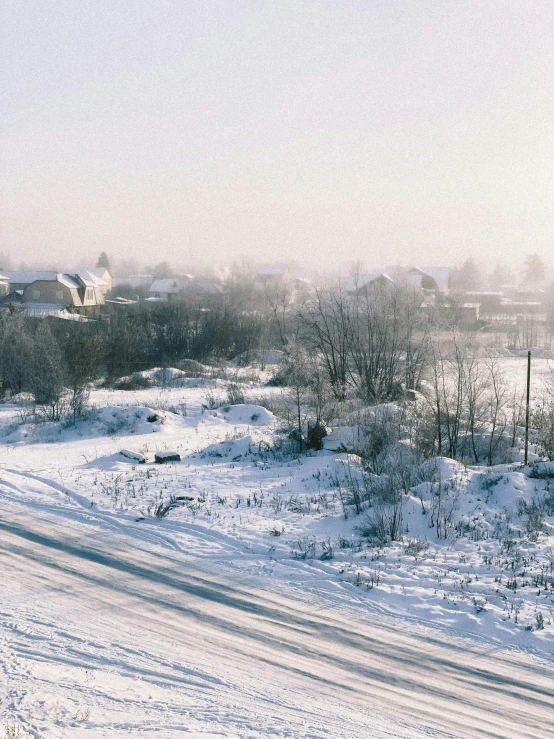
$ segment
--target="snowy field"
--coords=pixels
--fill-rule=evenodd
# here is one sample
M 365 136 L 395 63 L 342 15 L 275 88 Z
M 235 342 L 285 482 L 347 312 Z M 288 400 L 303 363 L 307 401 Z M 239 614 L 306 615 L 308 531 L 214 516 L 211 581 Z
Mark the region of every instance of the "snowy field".
M 554 517 L 545 515 L 539 526 L 530 527 L 528 509 L 549 494 L 549 479 L 533 479 L 515 464 L 492 468 L 465 467 L 446 459 L 436 462 L 453 525 L 444 537 L 430 524 L 431 486 L 423 481 L 404 498 L 404 540 L 385 547 L 370 546 L 363 534 L 365 514 L 344 516 L 343 495 L 360 468 L 356 456 L 327 449 L 293 458 L 281 450 L 283 420 L 255 401 L 272 395 L 277 406 L 282 389 L 263 386 L 264 377 L 243 371 L 245 403 L 225 404 L 232 379 L 184 378 L 175 385 L 132 390 L 94 389 L 90 416 L 76 424 L 31 421 L 25 402 L 0 404 L 0 472 L 2 563 L 0 652 L 3 675 L 1 737 L 179 737 L 400 737 L 445 736 L 547 737 L 554 731 Z M 524 387 L 525 359 L 505 359 L 505 369 L 514 385 Z M 154 464 L 155 453 L 178 451 L 180 462 Z M 536 360 L 535 383 L 548 373 L 548 362 Z M 143 465 L 120 453 L 123 449 L 146 457 Z

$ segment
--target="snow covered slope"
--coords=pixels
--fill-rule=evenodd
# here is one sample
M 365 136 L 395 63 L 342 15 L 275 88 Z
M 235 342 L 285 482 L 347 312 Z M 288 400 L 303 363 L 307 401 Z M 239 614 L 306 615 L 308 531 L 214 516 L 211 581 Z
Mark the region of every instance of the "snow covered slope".
M 0 640 L 3 737 L 129 737 L 286 737 L 292 739 L 415 737 L 493 737 L 546 739 L 554 734 L 552 703 L 553 668 L 543 660 L 410 626 L 404 622 L 331 605 L 323 598 L 308 597 L 286 587 L 274 588 L 256 578 L 239 578 L 220 561 L 216 564 L 177 551 L 167 553 L 160 522 L 145 536 L 137 522 L 123 531 L 114 518 L 84 508 L 71 498 L 57 500 L 55 491 L 46 483 L 12 474 L 4 476 L 1 489 L 6 493 L 0 525 L 1 586 Z M 25 498 L 25 485 L 44 497 L 42 506 Z
M 205 386 L 92 391 L 93 412 L 76 423 L 36 423 L 28 411 L 29 398 L 0 404 L 0 656 L 2 667 L 0 737 L 219 737 L 535 737 L 552 735 L 554 679 L 554 482 L 530 477 L 516 465 L 468 468 L 446 459 L 423 462 L 417 484 L 404 494 L 402 540 L 378 546 L 364 534 L 371 511 L 345 518 L 343 502 L 353 481 L 361 479 L 358 457 L 331 449 L 291 457 L 279 416 L 279 388 L 263 388 L 251 380 L 244 384 L 245 403 L 225 404 L 228 383 L 220 378 Z M 170 450 L 181 455 L 177 463 L 155 465 L 154 454 Z M 120 453 L 123 449 L 145 457 L 142 465 Z M 255 402 L 267 391 L 271 412 Z

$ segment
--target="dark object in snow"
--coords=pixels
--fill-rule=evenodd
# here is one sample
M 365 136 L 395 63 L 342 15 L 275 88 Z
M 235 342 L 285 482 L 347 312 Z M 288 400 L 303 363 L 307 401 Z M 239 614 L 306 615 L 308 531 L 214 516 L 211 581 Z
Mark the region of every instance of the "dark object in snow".
M 304 440 L 305 439 L 304 434 L 300 433 L 298 429 L 292 429 L 289 434 L 289 439 L 299 442 Z
M 180 454 L 174 451 L 163 451 L 155 453 L 155 463 L 162 464 L 170 462 L 180 461 L 181 459 Z
M 523 471 L 529 477 L 539 479 L 547 479 L 554 478 L 554 462 L 550 461 L 544 462 L 536 462 L 528 467 L 525 467 Z
M 184 496 L 176 495 L 174 499 L 176 500 L 174 501 L 189 501 L 189 502 L 194 500 L 194 497 L 192 496 Z
M 121 455 L 137 463 L 142 464 L 146 462 L 146 458 L 141 453 L 135 452 L 131 450 L 126 449 L 122 449 L 120 452 Z
M 147 417 L 147 422 L 152 423 L 153 423 L 159 420 L 159 416 L 157 414 L 153 414 Z
M 322 441 L 329 433 L 329 429 L 323 424 L 319 422 L 313 423 L 308 423 L 307 442 L 308 449 L 321 450 L 323 446 Z

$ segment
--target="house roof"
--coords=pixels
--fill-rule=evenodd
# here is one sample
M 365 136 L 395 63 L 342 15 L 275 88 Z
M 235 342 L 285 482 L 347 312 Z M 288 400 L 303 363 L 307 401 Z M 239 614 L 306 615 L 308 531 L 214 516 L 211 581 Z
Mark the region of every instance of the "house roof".
M 124 305 L 128 305 L 137 304 L 137 300 L 128 299 L 121 297 L 116 297 L 112 299 L 106 299 L 105 303 L 111 304 Z
M 52 317 L 81 322 L 88 322 L 94 320 L 85 316 L 67 311 L 67 305 L 30 303 L 22 303 L 21 308 L 23 314 L 32 317 L 43 318 L 48 317 Z
M 77 274 L 82 273 L 89 273 L 95 276 L 100 279 L 104 279 L 104 275 L 107 275 L 111 277 L 109 270 L 101 267 L 97 267 L 88 265 L 80 265 L 79 267 L 68 270 L 68 272 Z
M 287 271 L 287 264 L 258 264 L 256 268 L 256 273 L 261 276 L 268 275 L 284 275 Z
M 10 270 L 4 270 L 3 273 L 11 283 L 30 284 L 38 280 L 45 280 L 49 281 L 56 280 L 58 274 L 55 271 L 19 270 L 14 271 Z
M 92 288 L 101 287 L 98 284 L 97 280 L 93 279 L 90 279 L 84 276 L 80 275 L 75 275 L 75 276 L 82 285 L 88 288 Z
M 422 269 L 425 274 L 433 278 L 437 285 L 437 289 L 442 292 L 449 290 L 449 285 L 450 269 L 447 267 L 426 267 Z
M 59 273 L 56 276 L 55 280 L 60 283 L 72 289 L 77 289 L 81 286 L 79 284 L 71 275 Z
M 387 275 L 383 273 L 362 273 L 358 274 L 350 275 L 346 284 L 346 292 L 355 292 L 370 284 L 381 277 L 386 281 L 393 283 L 393 280 Z
M 182 290 L 182 286 L 179 280 L 171 278 L 169 279 L 165 279 L 155 280 L 150 287 L 149 290 L 150 293 L 159 293 L 174 294 L 179 292 Z
M 36 282 L 57 282 L 66 286 L 71 289 L 77 289 L 82 286 L 70 275 L 62 273 L 55 273 L 44 272 L 35 274 L 41 275 L 30 283 L 25 284 L 28 287 Z M 15 279 L 14 282 L 18 282 Z
M 201 280 L 193 283 L 187 287 L 187 292 L 190 293 L 209 294 L 214 295 L 223 293 L 223 289 L 221 285 L 213 281 L 207 281 Z
M 94 286 L 103 287 L 108 284 L 100 275 L 97 269 L 94 273 L 94 271 L 86 269 L 80 269 L 73 272 L 73 271 L 69 274 L 74 274 L 82 280 L 83 282 L 89 286 Z

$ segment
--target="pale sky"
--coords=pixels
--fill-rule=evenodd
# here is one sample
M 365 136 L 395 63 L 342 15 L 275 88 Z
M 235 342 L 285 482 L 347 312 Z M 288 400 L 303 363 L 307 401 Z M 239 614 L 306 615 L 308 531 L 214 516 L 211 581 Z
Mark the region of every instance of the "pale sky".
M 104 249 L 114 257 L 185 264 L 190 260 L 222 263 L 242 254 L 264 262 L 293 259 L 328 267 L 360 258 L 370 267 L 392 263 L 457 264 L 466 256 L 515 264 L 535 250 L 552 264 L 554 237 L 554 0 L 78 0 L 2 0 L 0 7 L 0 250 L 14 261 L 94 259 Z

